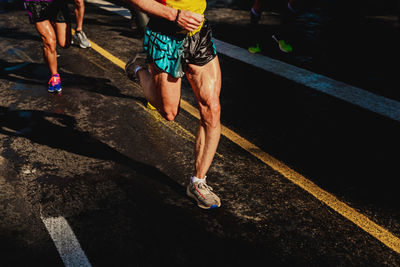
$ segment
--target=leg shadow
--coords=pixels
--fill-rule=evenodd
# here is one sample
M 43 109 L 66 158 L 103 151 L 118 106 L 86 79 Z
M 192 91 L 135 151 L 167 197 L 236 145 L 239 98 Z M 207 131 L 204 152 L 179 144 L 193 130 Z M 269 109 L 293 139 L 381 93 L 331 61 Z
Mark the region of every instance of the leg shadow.
M 10 110 L 9 108 L 0 106 L 0 133 L 12 136 L 24 137 L 36 143 L 63 150 L 76 154 L 92 158 L 111 161 L 126 166 L 141 175 L 159 180 L 181 195 L 185 195 L 184 191 L 181 185 L 156 168 L 141 162 L 136 161 L 117 151 L 106 144 L 94 138 L 87 132 L 83 132 L 76 129 L 76 120 L 71 116 L 35 110 Z M 49 119 L 57 121 L 57 124 L 50 121 Z

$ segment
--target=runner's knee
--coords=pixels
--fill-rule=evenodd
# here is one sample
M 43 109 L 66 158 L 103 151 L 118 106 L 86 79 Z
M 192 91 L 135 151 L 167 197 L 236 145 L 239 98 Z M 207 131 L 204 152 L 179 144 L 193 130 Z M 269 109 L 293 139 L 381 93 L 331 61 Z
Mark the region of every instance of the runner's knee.
M 178 113 L 178 109 L 176 108 L 172 108 L 164 107 L 161 113 L 161 114 L 165 119 L 169 121 L 173 121 L 176 117 Z
M 74 2 L 77 7 L 79 8 L 83 6 L 84 6 L 84 1 L 82 0 L 75 0 Z
M 56 51 L 57 42 L 55 38 L 51 37 L 46 37 L 48 38 L 43 39 L 43 42 L 44 48 L 50 50 L 50 51 L 55 53 Z
M 58 43 L 60 47 L 65 49 L 69 47 L 70 47 L 71 43 L 71 41 L 63 40 L 65 41 L 62 41 Z
M 200 105 L 200 112 L 202 120 L 205 125 L 209 127 L 214 128 L 218 126 L 220 122 L 220 117 L 221 109 L 220 104 L 218 99 L 214 99 L 201 104 Z

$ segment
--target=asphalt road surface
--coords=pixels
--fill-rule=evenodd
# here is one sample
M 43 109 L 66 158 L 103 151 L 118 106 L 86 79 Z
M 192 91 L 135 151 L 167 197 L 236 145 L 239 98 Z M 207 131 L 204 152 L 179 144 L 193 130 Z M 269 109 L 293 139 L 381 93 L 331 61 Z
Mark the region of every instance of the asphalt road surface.
M 378 15 L 370 16 L 353 40 L 364 40 L 369 46 L 350 54 L 346 46 L 323 46 L 335 39 L 334 32 L 326 38 L 326 23 L 313 24 L 320 8 L 297 19 L 298 34 L 306 33 L 294 43 L 295 52 L 290 55 L 282 54 L 269 37 L 279 23 L 279 10 L 266 12 L 260 27 L 265 31 L 263 57 L 257 57 L 258 62 L 274 62 L 272 72 L 251 64 L 252 56 L 244 60 L 222 47 L 219 56 L 223 77 L 221 99 L 224 133 L 207 179 L 222 200 L 221 209 L 202 211 L 185 195 L 185 188 L 193 169 L 193 149 L 198 120 L 192 110 L 196 103 L 188 82 L 184 79 L 182 89 L 182 109 L 175 122 L 167 122 L 154 111 L 147 109 L 140 87 L 126 78 L 121 67 L 133 54 L 141 51 L 141 44 L 127 18 L 103 9 L 106 5 L 87 3 L 84 29 L 93 46 L 89 49 L 58 49 L 58 60 L 63 86 L 62 95 L 50 94 L 45 90 L 49 74 L 42 57 L 41 41 L 21 5 L 15 4 L 0 14 L 0 266 L 320 266 L 400 266 L 400 218 L 398 185 L 399 117 L 388 117 L 384 111 L 389 108 L 371 100 L 365 108 L 356 103 L 360 97 L 344 99 L 318 90 L 290 76 L 291 67 L 268 60 L 275 59 L 323 76 L 322 81 L 336 80 L 336 87 L 349 85 L 383 98 L 398 107 L 398 70 L 377 63 L 398 62 L 398 52 L 375 50 L 371 46 L 381 44 L 367 34 L 384 26 L 388 38 L 397 45 L 391 15 L 377 23 Z M 218 42 L 232 44 L 244 52 L 249 44 L 248 6 L 214 1 L 209 3 L 207 14 Z M 366 71 L 350 73 L 358 66 Z

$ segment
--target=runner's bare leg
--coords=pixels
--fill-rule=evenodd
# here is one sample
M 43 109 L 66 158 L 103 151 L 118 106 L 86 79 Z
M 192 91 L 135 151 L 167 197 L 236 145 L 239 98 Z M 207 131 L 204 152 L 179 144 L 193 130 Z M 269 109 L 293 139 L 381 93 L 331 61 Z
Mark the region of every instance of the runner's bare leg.
M 75 0 L 74 3 L 74 11 L 76 19 L 76 31 L 81 31 L 83 26 L 83 22 L 85 9 L 85 5 L 83 0 Z
M 71 42 L 71 24 L 69 23 L 55 23 L 55 26 L 54 26 L 56 30 L 57 41 L 60 47 L 64 48 L 68 48 L 70 46 Z
M 48 65 L 48 66 L 52 76 L 53 75 L 57 73 L 57 54 L 56 50 L 57 40 L 56 33 L 53 26 L 49 20 L 45 20 L 40 22 L 35 23 L 36 28 L 43 42 L 43 51 L 44 57 Z
M 196 139 L 195 153 L 196 153 L 195 173 L 194 175 L 199 178 L 204 178 L 211 164 L 219 142 L 221 130 L 220 117 L 220 104 L 219 99 L 221 87 L 221 72 L 218 57 L 216 57 L 211 61 L 203 66 L 190 65 L 186 75 L 192 87 L 197 98 L 201 117 L 197 134 Z
M 200 115 L 201 117 L 196 138 L 195 154 L 196 152 L 195 176 L 199 178 L 204 178 L 210 166 L 216 151 L 219 141 L 221 129 L 220 122 L 220 107 L 219 98 L 221 86 L 221 73 L 218 59 L 217 57 L 203 66 L 189 65 L 189 69 L 186 73 L 188 79 L 198 100 Z M 146 98 L 167 120 L 173 120 L 177 114 L 179 109 L 180 95 L 181 79 L 174 78 L 166 73 L 158 71 L 151 63 L 148 69 L 140 69 L 137 73 Z
M 181 78 L 175 78 L 164 72 L 159 71 L 153 64 L 149 64 L 147 69 L 143 68 L 137 71 L 137 75 L 139 78 L 141 87 L 142 87 L 145 97 L 150 104 L 154 106 L 164 118 L 170 121 L 174 120 L 179 111 L 179 107 L 181 92 Z

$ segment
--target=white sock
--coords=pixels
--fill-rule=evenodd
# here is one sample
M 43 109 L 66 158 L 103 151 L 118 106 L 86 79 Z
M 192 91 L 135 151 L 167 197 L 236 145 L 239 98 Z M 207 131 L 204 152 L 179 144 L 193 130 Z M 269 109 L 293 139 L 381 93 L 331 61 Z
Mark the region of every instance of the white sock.
M 205 175 L 204 179 L 201 179 L 195 176 L 192 176 L 190 179 L 190 183 L 192 184 L 198 182 L 206 182 L 206 177 Z
M 137 72 L 144 67 L 138 66 L 135 70 L 135 75 L 137 75 Z

